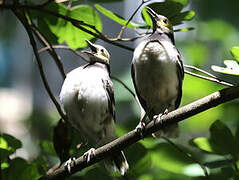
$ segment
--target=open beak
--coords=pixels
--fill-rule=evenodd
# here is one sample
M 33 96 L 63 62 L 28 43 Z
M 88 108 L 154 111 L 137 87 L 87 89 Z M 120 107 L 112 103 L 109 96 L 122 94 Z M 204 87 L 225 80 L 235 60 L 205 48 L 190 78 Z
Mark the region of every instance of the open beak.
M 149 15 L 150 15 L 152 19 L 156 19 L 157 17 L 157 15 L 150 7 L 146 6 L 146 10 Z
M 146 10 L 149 15 L 150 15 L 153 25 L 153 30 L 155 31 L 157 27 L 156 23 L 157 24 L 157 22 L 156 22 L 158 17 L 157 13 L 155 13 L 152 9 L 147 6 L 146 5 Z
M 96 49 L 95 45 L 88 40 L 87 39 L 85 40 L 92 51 L 92 53 L 97 53 L 97 49 Z

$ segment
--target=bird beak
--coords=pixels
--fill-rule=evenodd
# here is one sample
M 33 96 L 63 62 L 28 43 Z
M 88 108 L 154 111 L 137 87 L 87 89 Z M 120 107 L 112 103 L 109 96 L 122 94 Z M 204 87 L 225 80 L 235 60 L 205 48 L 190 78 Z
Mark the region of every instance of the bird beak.
M 157 20 L 158 16 L 157 13 L 156 13 L 150 8 L 146 6 L 146 10 L 147 12 L 150 16 L 153 23 L 153 31 L 155 31 L 157 27 Z
M 87 39 L 85 40 L 92 51 L 93 53 L 97 53 L 97 50 L 95 45 L 88 40 Z M 89 51 L 84 51 L 87 52 Z

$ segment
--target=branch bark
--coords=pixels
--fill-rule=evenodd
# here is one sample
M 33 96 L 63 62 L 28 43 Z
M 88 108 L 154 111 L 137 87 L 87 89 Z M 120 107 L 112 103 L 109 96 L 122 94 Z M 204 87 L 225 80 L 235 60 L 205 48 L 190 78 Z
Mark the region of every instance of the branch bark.
M 142 137 L 134 130 L 130 131 L 125 135 L 95 150 L 95 155 L 88 163 L 83 156 L 76 159 L 75 164 L 71 164 L 71 172 L 70 174 L 64 166 L 61 167 L 55 171 L 44 176 L 39 179 L 41 180 L 62 179 L 83 169 L 105 158 L 111 154 L 119 151 L 124 149 L 140 140 L 157 131 L 173 123 L 179 122 L 185 119 L 219 105 L 237 98 L 239 97 L 239 86 L 234 87 L 226 88 L 211 94 L 192 103 L 182 107 L 178 109 L 167 114 L 157 118 L 156 122 L 150 122 L 146 127 Z
M 45 88 L 49 96 L 56 107 L 56 108 L 58 112 L 62 118 L 62 119 L 67 120 L 67 117 L 63 112 L 60 105 L 57 101 L 52 92 L 49 85 L 45 74 L 43 68 L 37 48 L 36 42 L 34 38 L 33 33 L 25 15 L 23 10 L 21 9 L 19 9 L 15 8 L 17 9 L 12 9 L 13 12 L 19 20 L 23 25 L 29 37 L 31 45 L 32 45 L 33 51 L 35 55 L 36 59 L 39 69 L 42 80 Z

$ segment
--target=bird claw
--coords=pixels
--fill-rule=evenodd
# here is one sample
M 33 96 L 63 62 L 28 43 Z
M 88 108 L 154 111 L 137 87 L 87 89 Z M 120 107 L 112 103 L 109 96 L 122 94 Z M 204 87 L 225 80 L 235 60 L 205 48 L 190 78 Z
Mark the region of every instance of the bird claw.
M 137 133 L 140 134 L 141 138 L 143 135 L 143 133 L 145 129 L 146 124 L 144 122 L 140 121 L 140 123 L 135 127 L 137 128 L 135 128 Z
M 166 108 L 162 115 L 167 115 L 169 112 L 168 108 L 167 110 Z
M 95 148 L 92 148 L 90 149 L 86 152 L 84 153 L 84 157 L 87 161 L 87 164 L 94 155 L 95 157 Z
M 68 172 L 71 173 L 71 165 L 72 163 L 75 164 L 76 158 L 74 157 L 70 157 L 72 158 L 68 158 L 70 159 L 66 161 L 64 165 L 64 167 L 67 167 Z

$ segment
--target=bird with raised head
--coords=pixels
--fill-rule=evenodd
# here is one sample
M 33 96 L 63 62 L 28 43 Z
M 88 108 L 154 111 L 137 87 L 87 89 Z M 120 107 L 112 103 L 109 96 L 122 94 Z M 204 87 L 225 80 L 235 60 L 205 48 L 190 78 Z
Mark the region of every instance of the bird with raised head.
M 175 46 L 173 27 L 169 20 L 164 16 L 158 14 L 148 7 L 147 8 L 146 12 L 150 15 L 153 25 L 153 31 L 151 35 L 139 43 L 139 45 L 135 48 L 132 63 L 131 73 L 138 101 L 139 101 L 141 109 L 141 119 L 139 125 L 135 128 L 142 133 L 143 127 L 144 129 L 147 115 L 151 122 L 158 114 L 162 115 L 174 110 L 179 107 L 182 95 L 182 86 L 184 75 L 184 71 L 182 58 L 179 52 Z M 163 135 L 167 137 L 177 137 L 179 133 L 178 124 L 174 123 L 153 134 L 153 136 L 159 137 Z
M 75 69 L 68 73 L 61 90 L 60 95 L 60 99 L 70 123 L 79 132 L 80 136 L 88 142 L 94 148 L 92 148 L 84 154 L 88 162 L 94 154 L 95 147 L 101 146 L 112 141 L 116 138 L 115 131 L 115 104 L 113 88 L 113 84 L 110 78 L 110 56 L 107 50 L 102 46 L 94 44 L 87 40 L 86 41 L 92 51 L 83 51 L 89 58 L 89 63 Z M 123 176 L 129 167 L 129 166 L 123 151 L 119 151 L 118 153 L 113 154 L 105 160 L 105 164 L 108 169 L 118 170 Z M 69 171 L 69 164 L 67 164 Z

